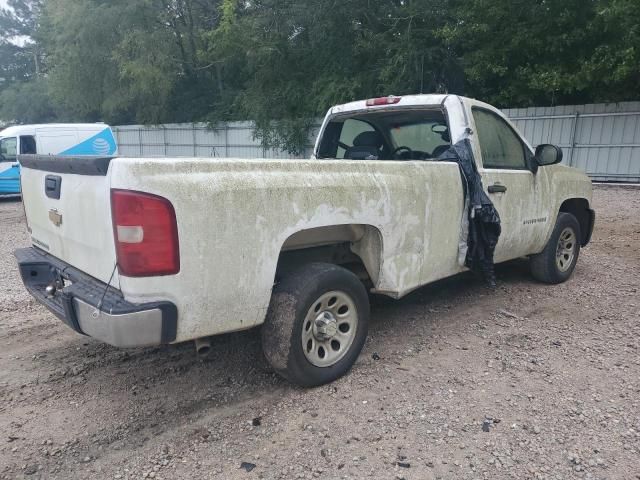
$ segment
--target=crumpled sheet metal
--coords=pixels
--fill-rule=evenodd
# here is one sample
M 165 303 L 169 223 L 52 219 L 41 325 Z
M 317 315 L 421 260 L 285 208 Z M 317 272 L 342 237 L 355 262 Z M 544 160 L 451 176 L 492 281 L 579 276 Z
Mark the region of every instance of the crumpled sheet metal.
M 458 164 L 465 194 L 465 205 L 461 222 L 458 259 L 459 263 L 482 275 L 489 284 L 495 285 L 494 260 L 494 253 L 501 231 L 500 217 L 493 204 L 484 190 L 481 177 L 478 171 L 469 139 L 465 138 L 452 146 L 437 158 L 438 161 L 452 161 Z

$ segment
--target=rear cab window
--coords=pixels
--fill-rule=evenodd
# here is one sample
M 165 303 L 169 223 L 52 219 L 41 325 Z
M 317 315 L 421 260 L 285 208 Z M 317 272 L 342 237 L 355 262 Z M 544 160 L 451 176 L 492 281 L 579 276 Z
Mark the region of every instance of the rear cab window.
M 405 109 L 387 109 L 375 111 L 355 112 L 351 114 L 337 116 L 329 121 L 324 130 L 318 151 L 318 158 L 332 158 L 354 160 L 427 160 L 435 158 L 450 147 L 450 136 L 445 114 L 441 109 L 430 108 L 418 109 Z

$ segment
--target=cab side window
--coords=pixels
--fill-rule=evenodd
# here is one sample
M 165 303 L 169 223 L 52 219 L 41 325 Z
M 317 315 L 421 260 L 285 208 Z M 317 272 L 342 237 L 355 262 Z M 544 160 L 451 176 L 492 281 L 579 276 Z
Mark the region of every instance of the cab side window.
M 0 141 L 0 161 L 5 162 L 15 162 L 17 158 L 17 138 L 14 137 L 5 138 Z
M 503 169 L 517 169 L 524 170 L 527 166 L 525 148 L 521 140 L 509 125 L 501 118 L 492 112 L 483 109 L 473 108 L 472 110 L 481 151 L 483 164 L 484 168 Z
M 32 136 L 20 136 L 20 154 L 37 154 L 36 142 L 35 138 Z

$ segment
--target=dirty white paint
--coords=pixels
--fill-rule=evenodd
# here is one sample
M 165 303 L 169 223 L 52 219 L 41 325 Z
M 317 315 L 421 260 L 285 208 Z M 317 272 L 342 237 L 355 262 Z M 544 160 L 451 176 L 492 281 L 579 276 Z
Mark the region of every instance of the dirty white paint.
M 23 201 L 32 243 L 39 248 L 106 283 L 114 270 L 115 262 L 115 248 L 111 218 L 109 177 L 94 176 L 67 174 L 55 174 L 63 177 L 60 200 L 47 197 L 44 190 L 45 179 L 49 172 L 26 168 L 22 168 L 21 179 Z M 58 227 L 52 223 L 48 215 L 51 210 L 57 211 L 61 216 L 61 223 Z M 110 285 L 118 288 L 118 275 L 116 271 Z
M 458 261 L 460 223 L 463 213 L 463 193 L 457 164 L 446 162 L 409 161 L 315 160 L 118 158 L 110 163 L 108 176 L 62 207 L 69 223 L 59 233 L 55 255 L 102 280 L 115 259 L 108 202 L 109 188 L 138 190 L 160 195 L 173 202 L 179 230 L 181 270 L 177 275 L 151 278 L 119 277 L 119 286 L 128 301 L 168 300 L 176 304 L 179 313 L 177 342 L 251 327 L 263 322 L 270 299 L 279 254 L 287 239 L 301 231 L 321 227 L 353 224 L 366 226 L 364 236 L 351 247 L 364 260 L 377 290 L 397 298 L 420 286 L 463 270 Z M 584 198 L 591 202 L 591 185 L 585 174 L 561 166 L 543 167 L 537 173 L 481 170 L 485 187 L 498 179 L 510 188 L 505 196 L 493 198 L 503 220 L 504 232 L 496 252 L 498 262 L 541 251 L 548 237 L 563 199 Z M 484 104 L 455 96 L 426 95 L 403 97 L 399 104 L 371 109 L 424 105 L 446 110 L 453 143 L 469 135 L 478 161 L 482 160 L 475 137 L 470 108 L 474 103 L 501 113 Z M 26 174 L 27 214 L 31 223 L 44 223 L 40 210 L 48 208 L 33 192 L 41 189 L 44 172 Z M 367 109 L 363 101 L 332 108 L 324 122 L 336 114 Z M 77 242 L 77 229 L 85 229 L 100 237 L 90 249 L 88 236 Z M 525 225 L 523 219 L 546 217 L 547 221 Z
M 168 298 L 179 306 L 178 339 L 186 339 L 249 327 L 262 322 L 268 305 L 279 253 L 287 239 L 298 231 L 326 226 L 355 224 L 372 226 L 371 233 L 380 232 L 382 249 L 374 254 L 380 257 L 377 289 L 400 296 L 424 283 L 459 270 L 456 260 L 458 222 L 445 221 L 452 209 L 461 212 L 462 192 L 457 165 L 452 163 L 320 160 L 295 161 L 226 159 L 214 161 L 199 159 L 162 160 L 120 159 L 111 166 L 111 188 L 128 188 L 163 195 L 173 203 L 177 215 L 181 257 L 181 271 L 177 276 L 150 278 L 120 278 L 120 286 L 127 299 L 137 302 Z M 425 266 L 426 251 L 436 251 L 438 243 L 447 255 L 437 255 Z M 434 222 L 441 225 L 436 233 L 428 231 Z
M 505 120 L 517 132 L 517 128 L 503 113 L 492 106 L 476 100 L 459 97 L 464 105 L 471 130 L 470 139 L 485 191 L 489 185 L 497 183 L 507 186 L 506 193 L 491 194 L 490 197 L 501 218 L 502 231 L 495 253 L 495 262 L 500 262 L 523 256 L 542 252 L 553 229 L 560 207 L 565 200 L 576 198 L 586 199 L 591 205 L 592 191 L 592 183 L 582 171 L 560 165 L 540 167 L 535 175 L 528 170 L 486 169 L 482 165 L 482 154 L 475 131 L 476 130 L 471 108 L 475 106 L 490 110 Z M 525 138 L 520 135 L 522 141 L 533 155 L 534 150 Z M 528 223 L 529 220 L 546 220 Z

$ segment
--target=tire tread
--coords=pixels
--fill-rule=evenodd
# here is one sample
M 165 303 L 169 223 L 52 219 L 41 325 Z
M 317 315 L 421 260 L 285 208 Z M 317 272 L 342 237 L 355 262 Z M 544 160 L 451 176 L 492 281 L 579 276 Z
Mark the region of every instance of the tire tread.
M 264 355 L 277 373 L 292 383 L 305 387 L 312 387 L 330 382 L 347 373 L 357 358 L 364 344 L 368 328 L 369 306 L 366 289 L 358 277 L 348 270 L 337 265 L 322 263 L 309 263 L 290 273 L 274 287 L 268 312 L 262 330 L 262 343 Z M 358 309 L 358 331 L 350 351 L 333 366 L 321 368 L 313 366 L 305 357 L 298 336 L 298 330 L 302 328 L 302 320 L 317 292 L 334 284 L 349 291 L 355 302 Z
M 555 226 L 547 244 L 542 252 L 530 257 L 530 269 L 533 277 L 538 281 L 549 284 L 556 284 L 564 282 L 570 278 L 577 262 L 580 250 L 579 238 L 581 238 L 580 225 L 577 219 L 571 213 L 559 212 Z M 556 251 L 558 238 L 561 233 L 567 227 L 572 227 L 575 233 L 577 242 L 577 248 L 572 266 L 565 272 L 561 272 L 557 269 L 556 262 Z

